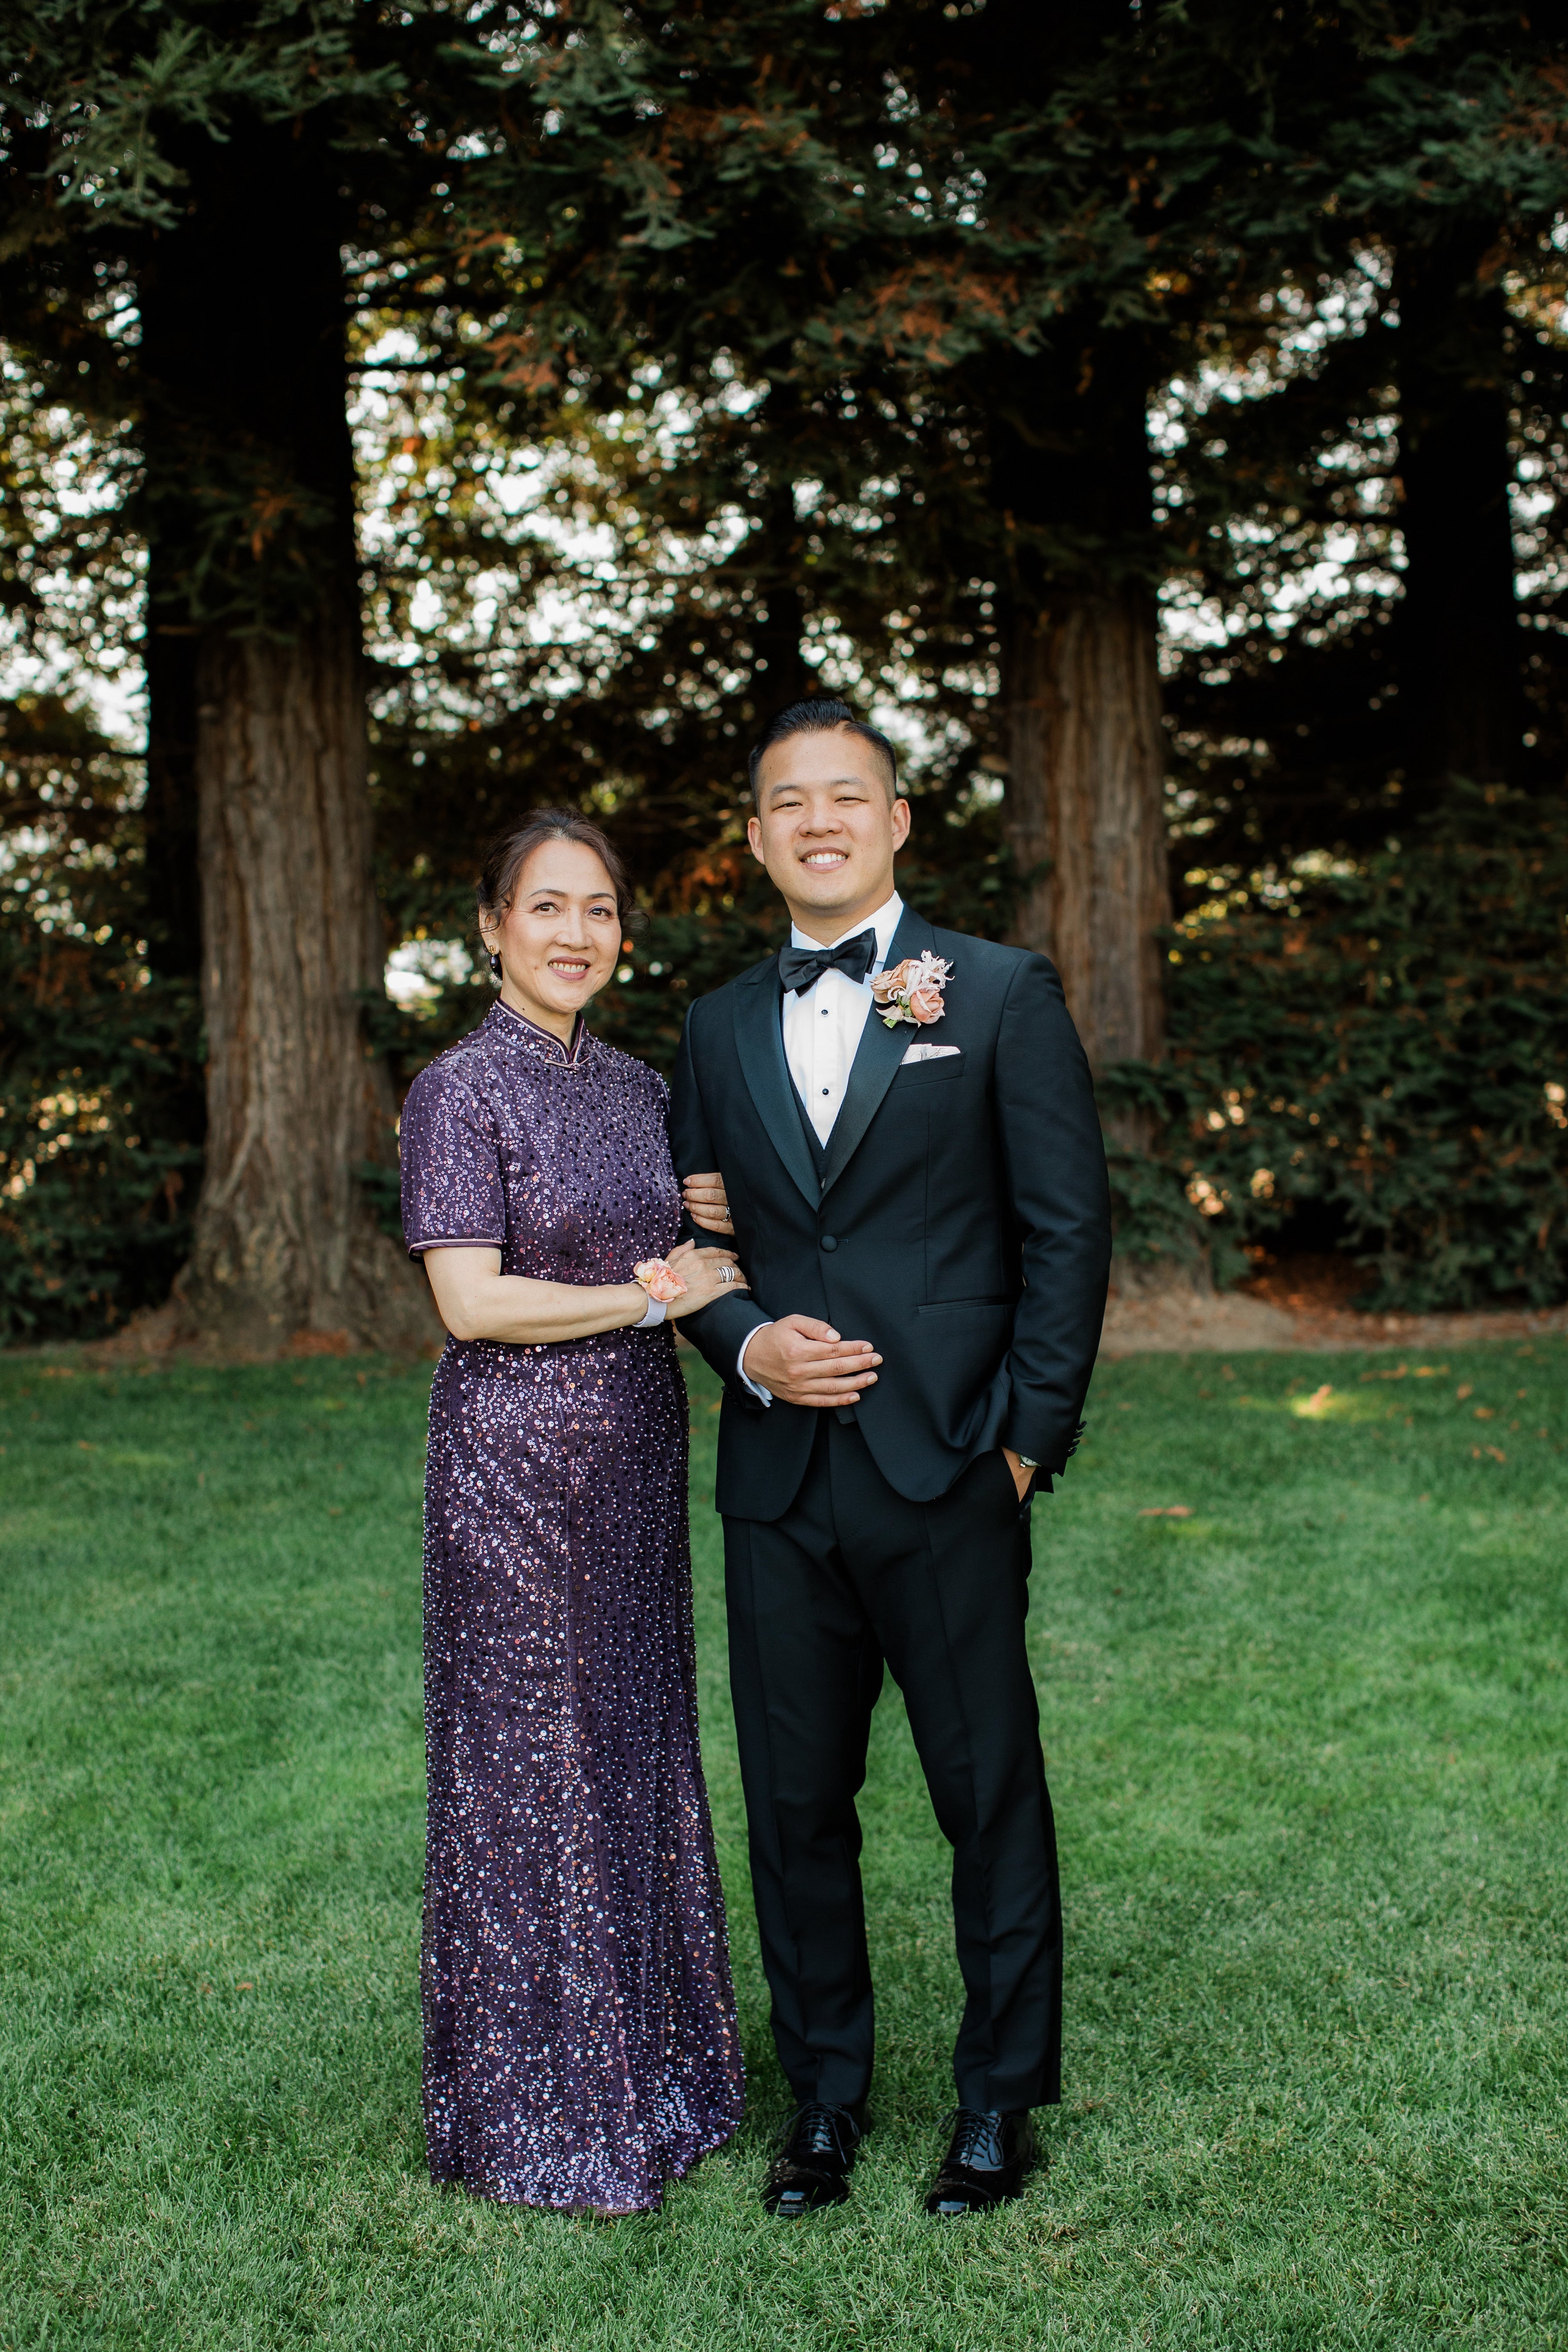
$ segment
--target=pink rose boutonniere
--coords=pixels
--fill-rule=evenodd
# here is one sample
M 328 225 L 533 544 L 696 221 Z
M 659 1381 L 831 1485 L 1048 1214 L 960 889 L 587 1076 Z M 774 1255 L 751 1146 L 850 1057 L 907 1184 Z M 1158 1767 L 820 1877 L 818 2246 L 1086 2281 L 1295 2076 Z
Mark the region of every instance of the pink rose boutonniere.
M 945 1010 L 942 992 L 952 973 L 950 962 L 927 951 L 917 958 L 908 958 L 871 979 L 870 985 L 880 1016 L 889 1029 L 905 1021 L 920 1025 L 930 1025 L 942 1018 Z
M 654 1259 L 635 1265 L 632 1276 L 654 1302 L 667 1305 L 685 1295 L 688 1287 L 677 1272 L 663 1259 Z

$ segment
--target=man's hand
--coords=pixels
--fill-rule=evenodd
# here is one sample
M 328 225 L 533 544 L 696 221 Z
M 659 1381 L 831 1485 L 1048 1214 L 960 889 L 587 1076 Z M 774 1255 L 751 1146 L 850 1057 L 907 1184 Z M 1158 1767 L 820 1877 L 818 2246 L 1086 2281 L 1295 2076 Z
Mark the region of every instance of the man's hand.
M 1020 1503 L 1023 1501 L 1032 1482 L 1037 1475 L 1036 1470 L 1023 1465 L 1017 1454 L 1010 1448 L 1004 1446 L 1002 1450 L 1009 1468 L 1013 1475 Z
M 877 1377 L 875 1368 L 883 1360 L 868 1341 L 844 1341 L 826 1322 L 793 1313 L 758 1329 L 744 1349 L 744 1373 L 783 1402 L 818 1409 L 854 1404 Z

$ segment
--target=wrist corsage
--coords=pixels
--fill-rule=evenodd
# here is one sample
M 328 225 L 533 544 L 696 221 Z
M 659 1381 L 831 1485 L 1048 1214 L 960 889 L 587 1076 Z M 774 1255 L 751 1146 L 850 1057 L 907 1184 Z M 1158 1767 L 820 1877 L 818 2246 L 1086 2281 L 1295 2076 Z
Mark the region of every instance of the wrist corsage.
M 634 1328 L 652 1328 L 664 1322 L 668 1304 L 685 1295 L 688 1286 L 666 1260 L 659 1258 L 638 1263 L 633 1269 L 633 1278 L 647 1294 L 648 1303 L 641 1320 Z
M 633 1278 L 645 1291 L 650 1299 L 661 1304 L 667 1304 L 685 1295 L 688 1286 L 674 1269 L 661 1257 L 637 1264 L 633 1270 Z

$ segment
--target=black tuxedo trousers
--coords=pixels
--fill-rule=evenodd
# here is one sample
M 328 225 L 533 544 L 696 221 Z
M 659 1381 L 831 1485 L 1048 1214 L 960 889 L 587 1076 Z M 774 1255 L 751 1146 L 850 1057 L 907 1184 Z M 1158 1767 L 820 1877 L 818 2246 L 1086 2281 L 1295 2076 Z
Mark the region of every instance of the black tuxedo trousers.
M 888 1485 L 857 1425 L 822 1412 L 805 1475 L 791 1507 L 777 1520 L 724 1519 L 731 1667 L 760 1938 L 780 2058 L 796 2099 L 849 2105 L 866 2098 L 874 2060 L 874 2018 L 858 1860 L 862 1840 L 854 1800 L 864 1780 L 869 1723 L 886 1662 L 900 1689 L 939 1823 L 952 1847 L 954 1936 L 967 1997 L 953 2058 L 959 2104 L 980 2109 L 1021 2109 L 1059 2099 L 1062 1936 L 1056 1843 L 1024 1635 L 1030 1552 L 1027 1521 L 1004 1454 L 986 1453 L 936 1502 L 911 1502 Z

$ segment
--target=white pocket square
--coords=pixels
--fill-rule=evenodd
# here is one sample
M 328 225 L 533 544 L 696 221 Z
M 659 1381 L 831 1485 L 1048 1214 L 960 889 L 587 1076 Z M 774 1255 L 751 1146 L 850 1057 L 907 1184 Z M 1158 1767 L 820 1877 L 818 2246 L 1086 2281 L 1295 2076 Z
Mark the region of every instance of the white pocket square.
M 901 1058 L 901 1066 L 960 1055 L 962 1049 L 953 1046 L 920 1042 L 911 1045 Z

